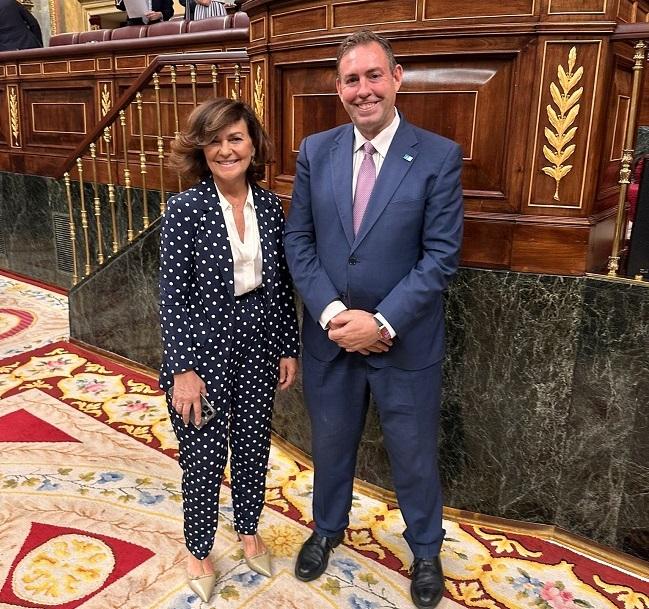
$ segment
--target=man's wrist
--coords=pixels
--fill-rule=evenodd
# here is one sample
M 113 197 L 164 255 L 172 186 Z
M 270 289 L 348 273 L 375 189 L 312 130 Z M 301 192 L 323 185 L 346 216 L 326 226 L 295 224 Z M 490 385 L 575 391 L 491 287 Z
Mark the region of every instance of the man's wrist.
M 377 315 L 373 315 L 373 319 L 374 319 L 377 325 L 377 331 L 378 335 L 381 340 L 391 340 L 392 336 L 389 328 L 385 325 L 384 320 L 380 319 Z

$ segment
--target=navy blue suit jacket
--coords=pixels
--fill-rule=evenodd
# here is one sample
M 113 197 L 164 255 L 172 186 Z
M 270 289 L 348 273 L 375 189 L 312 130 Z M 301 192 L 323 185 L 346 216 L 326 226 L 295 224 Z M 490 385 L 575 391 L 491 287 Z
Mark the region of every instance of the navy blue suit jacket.
M 354 237 L 352 223 L 353 126 L 349 124 L 305 138 L 300 147 L 291 206 L 285 232 L 286 255 L 294 282 L 305 304 L 303 340 L 305 350 L 321 361 L 332 361 L 341 351 L 317 322 L 329 302 L 340 298 L 347 307 L 381 313 L 398 334 L 388 353 L 368 355 L 369 364 L 377 367 L 390 366 L 411 370 L 424 368 L 440 360 L 444 351 L 444 325 L 443 292 L 457 268 L 462 234 L 463 212 L 460 178 L 462 159 L 461 149 L 455 142 L 409 124 L 403 116 L 380 171 L 359 232 Z
M 233 337 L 233 321 L 235 306 L 233 260 L 226 227 L 214 182 L 211 176 L 190 189 L 171 198 L 168 203 L 161 231 L 160 288 L 160 317 L 164 352 L 159 385 L 165 391 L 173 384 L 173 374 L 193 368 L 201 378 L 214 380 L 213 387 L 220 387 L 223 374 L 228 368 Z M 254 184 L 252 190 L 262 249 L 262 286 L 267 306 L 266 327 L 270 358 L 278 361 L 280 357 L 299 357 L 299 336 L 292 286 L 282 246 L 284 219 L 280 199 L 274 194 Z M 214 401 L 219 397 L 211 392 L 208 397 Z

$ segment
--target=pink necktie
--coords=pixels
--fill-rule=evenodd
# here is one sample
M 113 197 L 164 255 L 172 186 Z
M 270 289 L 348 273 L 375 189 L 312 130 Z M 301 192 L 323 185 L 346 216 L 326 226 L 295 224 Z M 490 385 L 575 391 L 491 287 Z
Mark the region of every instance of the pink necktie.
M 356 188 L 353 205 L 353 223 L 354 235 L 356 235 L 359 229 L 369 201 L 376 179 L 376 169 L 372 155 L 376 150 L 369 141 L 363 145 L 364 155 L 357 179 Z

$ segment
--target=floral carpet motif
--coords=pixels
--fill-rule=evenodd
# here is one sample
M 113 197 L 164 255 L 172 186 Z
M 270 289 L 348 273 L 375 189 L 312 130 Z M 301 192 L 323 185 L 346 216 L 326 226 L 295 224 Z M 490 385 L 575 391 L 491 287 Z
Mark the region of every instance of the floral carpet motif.
M 58 342 L 0 360 L 0 609 L 26 607 L 152 609 L 186 609 L 221 607 L 236 609 L 410 609 L 408 570 L 412 557 L 401 535 L 404 525 L 398 508 L 356 492 L 345 543 L 332 556 L 326 574 L 311 584 L 298 583 L 292 573 L 295 554 L 309 533 L 312 471 L 275 443 L 271 450 L 265 509 L 259 526 L 274 557 L 274 578 L 268 579 L 247 570 L 233 527 L 230 494 L 226 484 L 221 495 L 220 524 L 212 556 L 220 577 L 211 603 L 204 604 L 185 586 L 180 481 L 176 443 L 168 418 L 164 399 L 153 378 L 69 343 Z M 649 609 L 649 581 L 551 541 L 448 517 L 444 523 L 447 533 L 442 553 L 447 593 L 439 608 L 479 607 L 492 609 Z M 28 328 L 22 339 L 31 344 Z
M 16 354 L 55 341 L 69 337 L 68 307 L 67 296 L 0 274 L 0 357 Z

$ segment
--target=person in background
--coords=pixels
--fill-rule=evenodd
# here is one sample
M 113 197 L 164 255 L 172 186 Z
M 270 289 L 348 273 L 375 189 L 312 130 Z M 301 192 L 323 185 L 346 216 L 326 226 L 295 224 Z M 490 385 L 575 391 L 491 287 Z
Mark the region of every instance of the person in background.
M 354 470 L 370 394 L 375 398 L 399 505 L 406 524 L 404 537 L 413 554 L 411 593 L 414 604 L 421 609 L 431 609 L 441 601 L 445 583 L 439 556 L 444 534 L 442 523 L 442 496 L 437 463 L 437 442 L 444 347 L 444 311 L 443 294 L 458 265 L 463 222 L 461 177 L 462 153 L 457 143 L 408 123 L 404 115 L 395 108 L 396 95 L 403 81 L 403 68 L 396 61 L 388 40 L 369 31 L 361 31 L 346 38 L 340 45 L 337 58 L 337 93 L 352 123 L 306 137 L 300 147 L 285 237 L 286 256 L 293 279 L 305 305 L 303 327 L 303 375 L 305 399 L 311 422 L 314 469 L 313 512 L 316 529 L 302 547 L 295 566 L 296 578 L 310 582 L 324 573 L 331 550 L 343 541 L 351 507 Z
M 181 176 L 199 180 L 195 186 L 169 199 L 161 231 L 160 260 L 160 310 L 163 347 L 160 387 L 167 392 L 173 385 L 173 395 L 166 394 L 172 425 L 180 444 L 185 539 L 188 550 L 188 573 L 192 590 L 207 602 L 214 588 L 217 574 L 209 558 L 217 527 L 220 486 L 230 447 L 231 486 L 235 529 L 242 543 L 245 560 L 252 571 L 271 577 L 270 555 L 257 530 L 264 501 L 275 388 L 286 389 L 294 383 L 298 368 L 299 336 L 293 291 L 283 249 L 284 214 L 279 197 L 257 185 L 270 159 L 270 142 L 251 108 L 243 102 L 220 98 L 204 102 L 190 114 L 186 130 L 173 142 L 171 161 Z M 202 419 L 202 395 L 213 404 L 216 416 L 199 429 L 194 425 Z
M 210 17 L 219 16 L 223 16 L 227 14 L 224 2 L 217 0 L 179 0 L 181 5 L 185 7 L 185 20 L 190 21 L 201 20 Z
M 37 20 L 16 0 L 0 0 L 0 51 L 8 51 L 43 47 L 41 30 Z
M 127 18 L 127 25 L 135 25 L 150 24 L 170 20 L 174 13 L 173 0 L 148 0 L 150 10 L 141 18 Z M 115 0 L 115 4 L 116 8 L 122 11 L 126 11 L 126 7 L 123 0 Z

